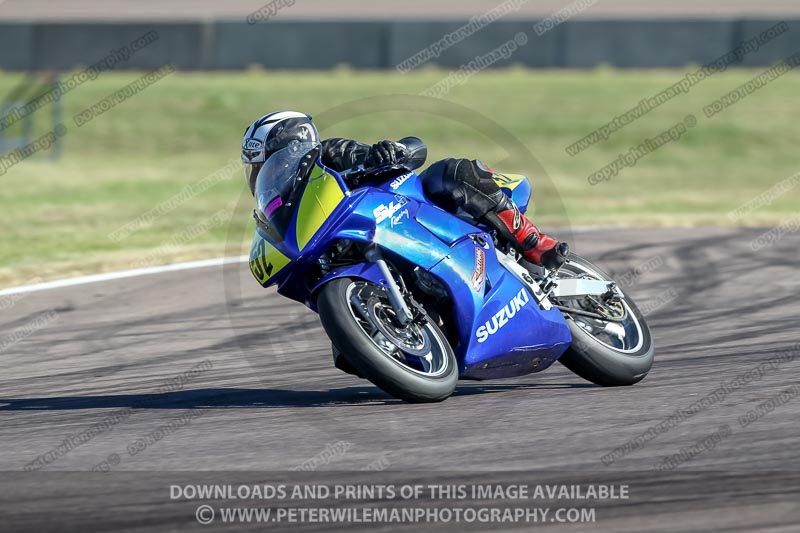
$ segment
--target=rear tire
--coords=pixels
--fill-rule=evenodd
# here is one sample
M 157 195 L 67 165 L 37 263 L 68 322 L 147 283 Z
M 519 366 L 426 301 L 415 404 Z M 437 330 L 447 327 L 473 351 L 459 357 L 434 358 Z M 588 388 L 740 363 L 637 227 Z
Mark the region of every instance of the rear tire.
M 419 335 L 425 335 L 430 342 L 431 359 L 438 361 L 434 371 L 428 374 L 421 370 L 413 368 L 402 359 L 409 359 L 401 352 L 396 356 L 391 355 L 379 346 L 376 340 L 364 330 L 365 318 L 360 321 L 352 307 L 354 287 L 361 287 L 378 295 L 382 294 L 383 288 L 374 284 L 350 278 L 337 278 L 324 285 L 319 294 L 317 308 L 324 329 L 334 345 L 351 366 L 361 375 L 392 396 L 411 403 L 436 402 L 446 399 L 455 389 L 458 378 L 458 370 L 456 358 L 444 334 L 432 320 L 419 328 Z M 380 336 L 386 348 L 388 337 Z
M 596 338 L 577 322 L 582 320 L 580 316 L 566 317 L 573 339 L 572 344 L 559 359 L 562 364 L 579 376 L 589 381 L 602 386 L 629 386 L 641 381 L 648 373 L 653 363 L 655 350 L 651 333 L 637 305 L 625 294 L 624 303 L 627 311 L 638 323 L 640 334 L 640 346 L 623 351 L 612 347 Z M 600 279 L 611 280 L 611 277 L 587 260 L 574 254 L 569 254 L 570 262 L 562 268 L 567 268 L 570 263 L 579 270 L 594 272 Z

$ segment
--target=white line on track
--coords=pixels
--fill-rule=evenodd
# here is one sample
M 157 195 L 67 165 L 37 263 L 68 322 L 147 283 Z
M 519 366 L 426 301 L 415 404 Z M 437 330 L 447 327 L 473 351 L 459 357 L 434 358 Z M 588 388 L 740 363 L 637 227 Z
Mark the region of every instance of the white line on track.
M 230 263 L 239 263 L 248 261 L 249 256 L 241 256 L 237 257 L 227 257 L 179 263 L 114 272 L 70 278 L 16 287 L 0 290 L 0 296 L 41 291 L 92 283 L 156 274 L 217 266 Z
M 218 258 L 136 269 L 77 277 L 9 288 L 0 290 L 0 297 L 9 295 L 54 289 L 92 283 L 101 282 L 162 273 L 218 266 L 228 263 L 239 263 L 248 261 L 249 256 L 229 257 Z M 556 233 L 560 230 L 570 229 L 576 232 L 589 232 L 610 229 L 620 229 L 612 226 L 606 227 L 602 226 L 586 227 L 579 226 L 571 228 L 551 228 L 551 233 Z

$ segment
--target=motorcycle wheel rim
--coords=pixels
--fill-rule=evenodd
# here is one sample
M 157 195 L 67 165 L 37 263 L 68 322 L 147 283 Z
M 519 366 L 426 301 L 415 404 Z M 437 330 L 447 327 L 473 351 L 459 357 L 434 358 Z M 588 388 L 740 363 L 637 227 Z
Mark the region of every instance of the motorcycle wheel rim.
M 430 324 L 421 325 L 411 324 L 406 327 L 415 329 L 406 333 L 406 337 L 417 341 L 412 350 L 405 345 L 397 342 L 403 335 L 388 335 L 384 332 L 395 330 L 400 333 L 396 324 L 390 323 L 394 312 L 387 298 L 381 294 L 383 290 L 374 284 L 362 281 L 354 281 L 347 287 L 346 298 L 351 316 L 361 330 L 379 350 L 384 355 L 413 373 L 432 378 L 443 376 L 448 372 L 450 363 L 444 342 Z M 372 320 L 387 320 L 379 327 Z M 420 347 L 427 347 L 424 354 L 420 354 Z

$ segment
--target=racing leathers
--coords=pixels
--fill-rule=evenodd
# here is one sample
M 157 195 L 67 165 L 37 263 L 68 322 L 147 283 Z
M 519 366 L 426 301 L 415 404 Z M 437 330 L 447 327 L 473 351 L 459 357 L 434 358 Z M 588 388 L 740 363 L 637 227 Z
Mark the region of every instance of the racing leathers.
M 480 161 L 460 158 L 448 158 L 436 162 L 420 174 L 425 192 L 437 205 L 454 214 L 459 208 L 481 222 L 496 230 L 500 238 L 521 252 L 528 261 L 549 269 L 558 267 L 565 262 L 569 249 L 567 243 L 563 243 L 541 232 L 522 214 L 514 203 L 494 181 L 492 170 Z M 322 163 L 340 173 L 362 164 L 366 168 L 403 161 L 407 154 L 403 146 L 390 141 L 382 141 L 372 146 L 347 139 L 333 138 L 322 141 Z

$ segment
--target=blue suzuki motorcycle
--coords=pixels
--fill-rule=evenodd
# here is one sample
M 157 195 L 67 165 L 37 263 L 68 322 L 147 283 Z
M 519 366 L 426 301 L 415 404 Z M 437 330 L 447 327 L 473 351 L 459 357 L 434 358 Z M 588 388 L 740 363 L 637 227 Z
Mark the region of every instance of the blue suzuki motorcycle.
M 525 261 L 515 250 L 498 242 L 491 230 L 463 213 L 451 214 L 429 201 L 414 170 L 424 164 L 428 150 L 419 139 L 411 137 L 401 140 L 411 155 L 404 164 L 351 171 L 346 176 L 349 184 L 369 177 L 367 185 L 349 189 L 343 176 L 321 164 L 319 145 L 295 141 L 269 158 L 255 179 L 256 227 L 249 262 L 252 273 L 263 287 L 276 285 L 279 294 L 302 303 L 319 314 L 324 329 L 331 340 L 335 367 L 367 380 L 393 396 L 409 402 L 444 401 L 454 390 L 459 378 L 478 380 L 511 377 L 542 371 L 558 360 L 579 376 L 603 386 L 631 385 L 643 379 L 652 365 L 654 350 L 651 333 L 636 305 L 602 270 L 573 253 L 561 268 L 549 271 Z M 531 198 L 531 185 L 524 176 L 496 173 L 495 180 L 524 213 Z

